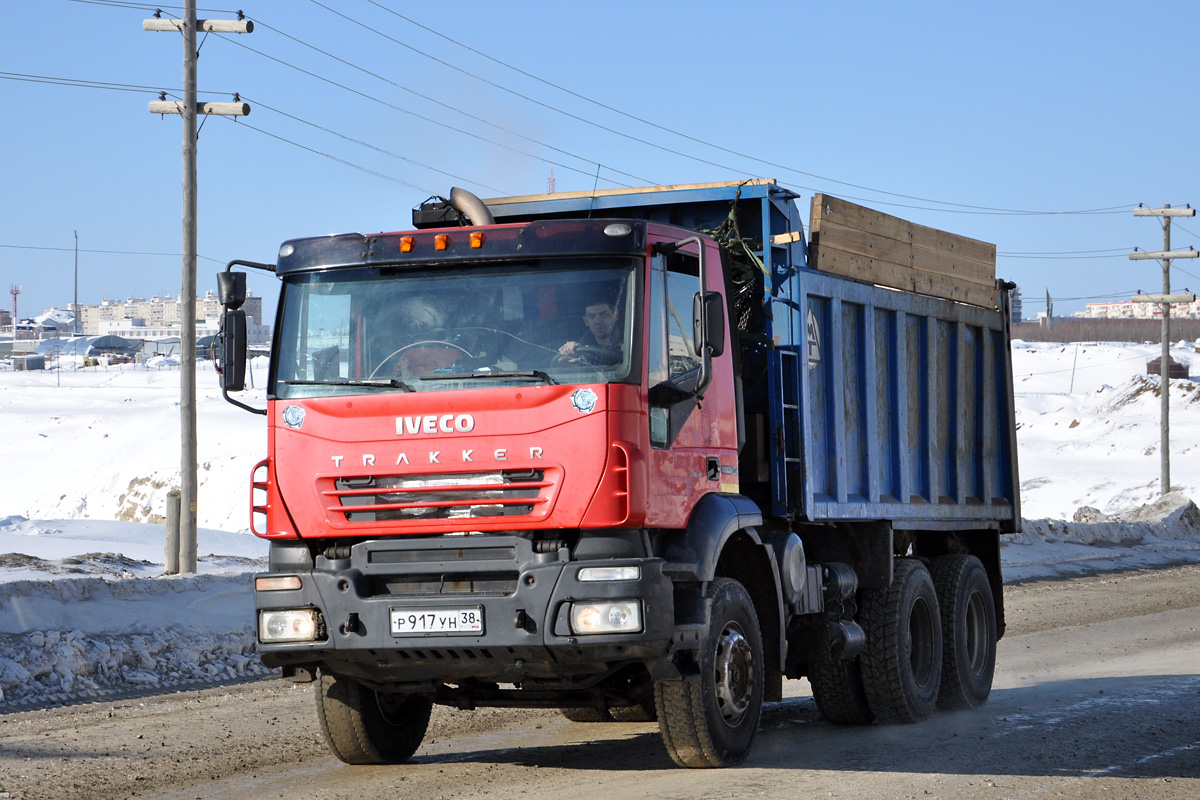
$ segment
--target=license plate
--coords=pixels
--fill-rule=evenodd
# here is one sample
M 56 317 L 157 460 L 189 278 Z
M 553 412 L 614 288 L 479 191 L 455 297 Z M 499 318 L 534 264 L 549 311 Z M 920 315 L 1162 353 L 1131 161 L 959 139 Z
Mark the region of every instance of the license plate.
M 431 634 L 452 634 L 478 635 L 484 632 L 484 618 L 482 606 L 468 608 L 446 609 L 391 609 L 391 633 L 395 636 L 409 636 Z

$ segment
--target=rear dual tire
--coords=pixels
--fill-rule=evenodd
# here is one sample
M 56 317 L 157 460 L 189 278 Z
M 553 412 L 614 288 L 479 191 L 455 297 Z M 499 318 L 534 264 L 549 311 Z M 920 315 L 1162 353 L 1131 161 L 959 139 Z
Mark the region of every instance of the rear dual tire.
M 937 705 L 943 709 L 976 708 L 987 701 L 993 682 L 997 648 L 997 624 L 994 599 L 986 570 L 978 558 L 966 555 L 949 555 L 934 559 L 932 575 L 943 617 L 942 631 L 943 645 L 942 680 Z
M 904 557 L 895 561 L 893 579 L 887 589 L 863 591 L 859 618 L 866 633 L 866 645 L 860 657 L 864 690 L 867 702 L 876 720 L 882 723 L 915 723 L 934 713 L 939 698 L 943 658 L 943 631 L 937 593 L 929 571 L 921 561 Z

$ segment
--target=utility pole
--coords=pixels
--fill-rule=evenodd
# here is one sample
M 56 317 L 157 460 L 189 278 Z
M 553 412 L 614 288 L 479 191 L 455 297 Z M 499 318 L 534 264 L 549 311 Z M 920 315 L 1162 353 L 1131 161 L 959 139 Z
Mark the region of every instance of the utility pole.
M 221 33 L 251 33 L 254 24 L 247 20 L 196 20 L 196 0 L 184 0 L 183 19 L 146 19 L 142 29 L 149 31 L 174 31 L 182 33 L 184 54 L 183 62 L 184 94 L 183 102 L 150 101 L 148 111 L 159 114 L 180 114 L 183 120 L 183 175 L 181 327 L 181 505 L 179 517 L 180 568 L 183 573 L 195 573 L 197 565 L 197 547 L 196 532 L 198 483 L 197 472 L 196 371 L 195 357 L 196 341 L 195 315 L 196 299 L 197 209 L 197 116 L 202 113 L 241 117 L 250 113 L 249 105 L 241 103 L 197 103 L 197 30 Z
M 79 312 L 78 307 L 78 232 L 74 230 L 75 244 L 75 259 L 74 282 L 74 291 L 72 329 L 73 336 L 77 336 L 79 332 L 78 321 Z
M 1160 416 L 1161 437 L 1160 450 L 1161 471 L 1160 494 L 1169 493 L 1171 489 L 1170 478 L 1169 435 L 1170 332 L 1169 325 L 1171 304 L 1179 302 L 1194 302 L 1195 295 L 1170 295 L 1170 262 L 1176 258 L 1197 258 L 1200 253 L 1192 249 L 1184 251 L 1171 251 L 1170 230 L 1172 217 L 1181 216 L 1195 216 L 1196 212 L 1190 205 L 1184 208 L 1173 208 L 1168 204 L 1161 208 L 1138 208 L 1133 211 L 1135 216 L 1153 216 L 1162 218 L 1163 232 L 1163 250 L 1159 252 L 1135 252 L 1128 255 L 1131 260 L 1161 260 L 1163 275 L 1163 289 L 1161 295 L 1140 295 L 1134 298 L 1133 302 L 1155 302 L 1160 304 L 1162 319 L 1162 353 L 1160 363 L 1160 393 L 1161 397 Z

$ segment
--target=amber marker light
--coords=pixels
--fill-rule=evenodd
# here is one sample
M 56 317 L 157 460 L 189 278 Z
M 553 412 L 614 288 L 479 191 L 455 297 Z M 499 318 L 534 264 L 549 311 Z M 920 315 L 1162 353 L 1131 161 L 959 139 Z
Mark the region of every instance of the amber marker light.
M 435 249 L 440 251 L 447 249 L 448 239 L 448 235 L 444 234 L 439 234 L 435 236 Z
M 480 248 L 484 241 L 484 236 L 483 232 L 477 232 L 479 231 L 470 233 L 470 248 Z
M 414 240 L 412 236 L 404 236 L 400 238 L 400 248 L 401 252 L 406 253 L 410 252 L 412 249 Z

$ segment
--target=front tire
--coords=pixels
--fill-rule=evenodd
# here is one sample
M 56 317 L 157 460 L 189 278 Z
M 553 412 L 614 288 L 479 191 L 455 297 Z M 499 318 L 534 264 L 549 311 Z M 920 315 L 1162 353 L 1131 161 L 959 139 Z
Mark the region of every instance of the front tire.
M 432 699 L 429 695 L 383 693 L 370 689 L 351 679 L 323 672 L 314 686 L 318 720 L 327 745 L 340 760 L 348 764 L 396 764 L 408 760 L 418 748 L 427 729 L 432 707 Z
M 993 594 L 986 571 L 977 557 L 965 555 L 950 555 L 937 558 L 933 564 L 932 576 L 941 610 L 944 651 L 942 669 L 942 682 L 937 705 L 944 709 L 976 708 L 986 702 L 992 686 L 997 653 L 997 626 Z
M 707 595 L 712 601 L 709 628 L 698 652 L 699 676 L 681 681 L 655 683 L 655 703 L 661 736 L 672 759 L 681 766 L 698 768 L 731 766 L 745 760 L 752 746 L 761 714 L 764 683 L 764 658 L 761 633 L 753 603 L 742 584 L 730 578 L 717 578 L 709 584 Z
M 927 718 L 935 711 L 940 689 L 943 652 L 942 627 L 937 595 L 928 569 L 919 560 L 904 558 L 895 560 L 893 580 L 888 589 L 863 590 L 860 618 L 866 633 L 866 645 L 860 658 L 867 701 L 876 719 L 882 723 L 914 723 Z

